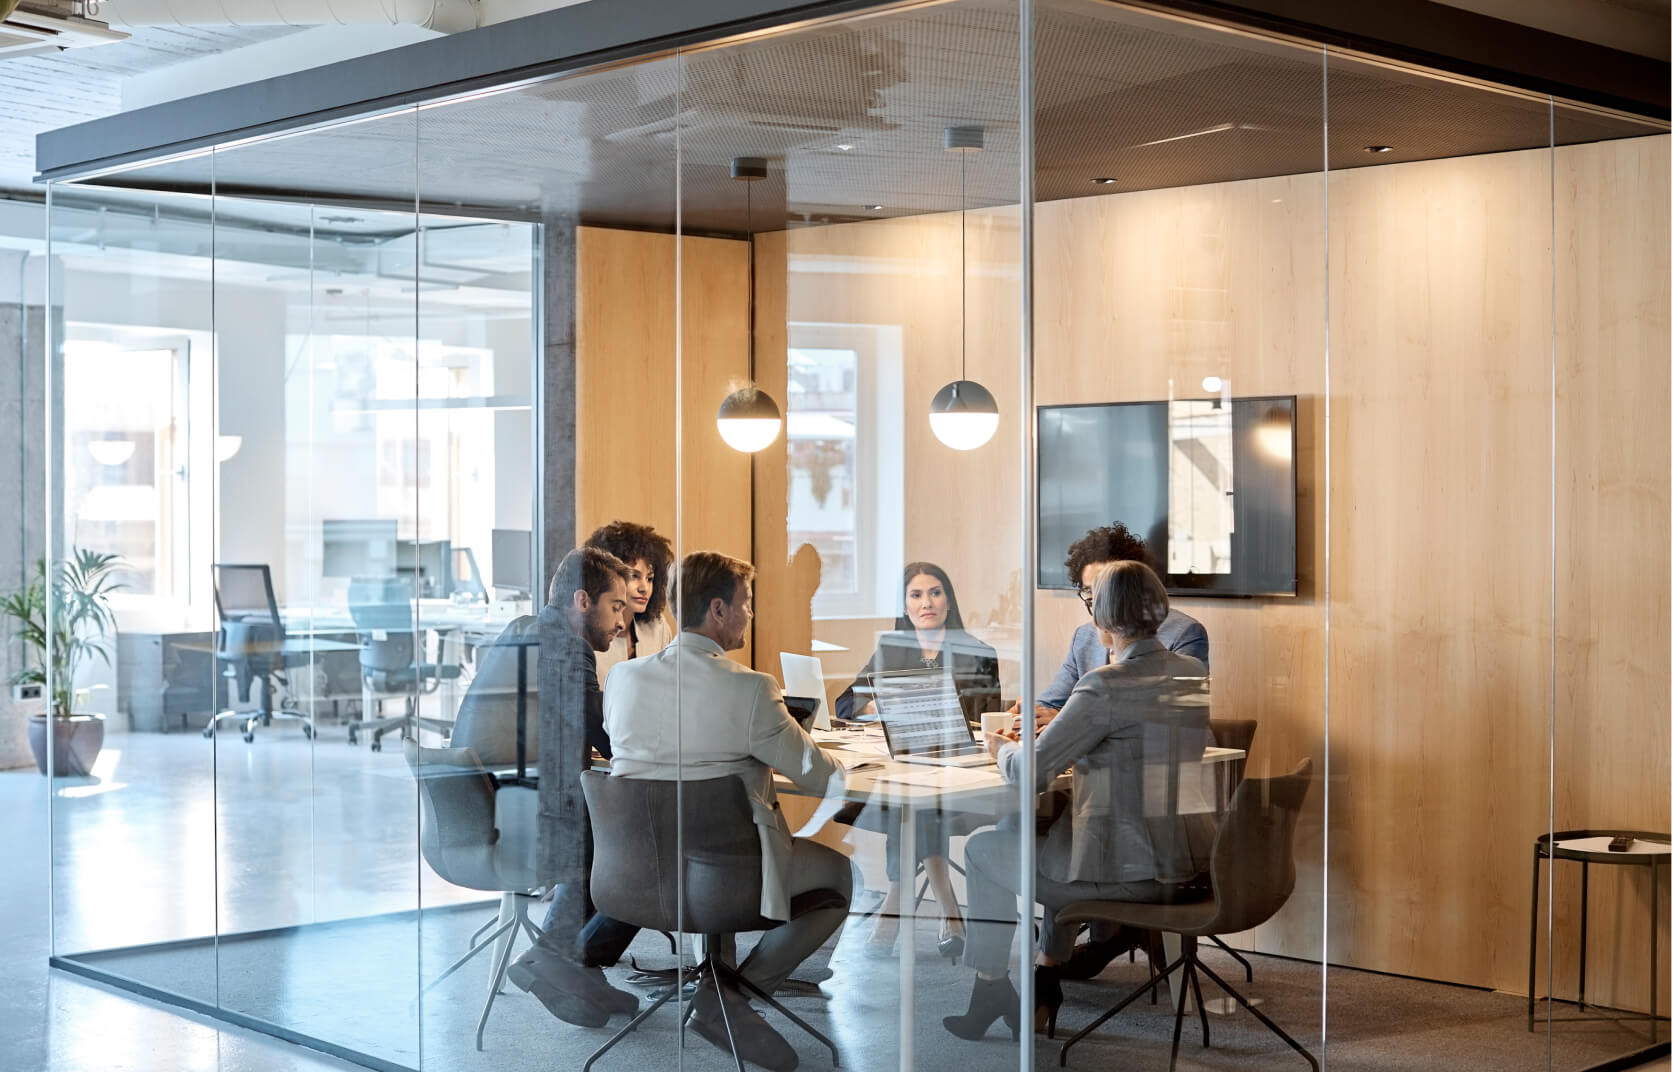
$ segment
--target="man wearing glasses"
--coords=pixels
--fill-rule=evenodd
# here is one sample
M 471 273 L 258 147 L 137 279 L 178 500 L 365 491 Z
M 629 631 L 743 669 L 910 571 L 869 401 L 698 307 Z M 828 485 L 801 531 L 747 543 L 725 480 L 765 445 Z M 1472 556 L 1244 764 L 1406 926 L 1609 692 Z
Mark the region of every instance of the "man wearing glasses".
M 1094 581 L 1106 566 L 1119 561 L 1137 561 L 1153 567 L 1145 542 L 1131 532 L 1123 523 L 1095 528 L 1069 547 L 1066 564 L 1070 576 L 1078 582 L 1078 594 L 1090 615 Z M 1054 718 L 1084 674 L 1109 663 L 1109 650 L 1102 645 L 1095 625 L 1088 621 L 1075 631 L 1068 654 L 1054 680 L 1037 697 L 1036 730 Z M 1209 664 L 1209 638 L 1202 624 L 1173 606 L 1157 632 L 1156 639 L 1170 651 L 1198 659 L 1206 669 Z M 1010 709 L 1019 712 L 1019 702 Z

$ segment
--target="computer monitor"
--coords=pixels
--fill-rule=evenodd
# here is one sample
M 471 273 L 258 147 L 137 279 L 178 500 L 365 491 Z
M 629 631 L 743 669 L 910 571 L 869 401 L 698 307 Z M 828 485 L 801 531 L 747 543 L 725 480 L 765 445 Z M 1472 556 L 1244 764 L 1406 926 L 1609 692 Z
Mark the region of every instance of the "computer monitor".
M 278 613 L 268 566 L 264 564 L 231 564 L 213 563 L 214 595 L 217 611 L 222 621 L 278 621 Z
M 419 597 L 445 596 L 450 593 L 450 572 L 451 544 L 446 540 L 413 542 L 405 541 L 397 543 L 395 573 L 400 576 L 410 576 Z
M 513 530 L 493 529 L 492 537 L 493 586 L 497 589 L 506 589 L 516 597 L 529 598 L 533 593 L 533 563 L 532 534 L 531 530 Z
M 456 595 L 461 592 L 469 593 L 475 599 L 488 600 L 486 588 L 472 549 L 468 547 L 454 547 L 452 550 L 450 595 Z
M 397 523 L 394 519 L 324 519 L 322 523 L 322 576 L 329 578 L 345 578 L 392 575 L 396 565 Z

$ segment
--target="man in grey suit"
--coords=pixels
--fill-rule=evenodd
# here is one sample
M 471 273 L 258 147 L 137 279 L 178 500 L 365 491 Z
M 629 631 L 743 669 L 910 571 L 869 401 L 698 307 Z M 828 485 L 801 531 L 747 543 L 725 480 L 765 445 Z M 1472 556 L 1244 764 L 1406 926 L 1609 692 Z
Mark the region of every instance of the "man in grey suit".
M 845 920 L 852 887 L 852 869 L 846 857 L 821 844 L 793 836 L 777 804 L 773 780 L 775 769 L 808 794 L 836 796 L 843 790 L 843 773 L 789 714 L 776 680 L 725 657 L 742 647 L 752 615 L 752 565 L 716 552 L 695 552 L 681 562 L 678 585 L 681 634 L 661 652 L 615 666 L 605 696 L 604 719 L 614 751 L 613 776 L 673 780 L 737 775 L 748 793 L 762 851 L 761 916 L 787 922 L 765 933 L 738 970 L 765 993 L 772 994 L 799 964 L 834 935 Z M 796 1068 L 797 1054 L 738 994 L 718 995 L 707 982 L 697 995 L 691 1027 L 729 1055 L 724 1016 L 728 1017 L 742 1058 L 775 1071 Z M 796 894 L 829 888 L 842 894 L 842 905 L 789 918 L 790 901 Z
M 1114 562 L 1135 561 L 1154 567 L 1146 543 L 1119 521 L 1111 525 L 1092 529 L 1070 546 L 1065 564 L 1089 615 L 1092 610 L 1092 595 L 1098 576 Z M 1095 624 L 1089 621 L 1076 629 L 1068 652 L 1054 680 L 1036 697 L 1036 730 L 1043 728 L 1056 716 L 1086 673 L 1111 664 L 1110 649 L 1103 643 Z M 1100 973 L 1113 958 L 1142 940 L 1141 934 L 1127 930 L 1094 927 L 1092 939 L 1076 948 L 1070 961 L 1063 966 L 1062 978 L 1090 978 Z M 1169 652 L 1198 659 L 1206 672 L 1209 662 L 1209 639 L 1203 624 L 1171 606 L 1153 640 Z M 1043 800 L 1040 821 L 1048 820 Z M 1019 711 L 1020 700 L 1011 710 Z

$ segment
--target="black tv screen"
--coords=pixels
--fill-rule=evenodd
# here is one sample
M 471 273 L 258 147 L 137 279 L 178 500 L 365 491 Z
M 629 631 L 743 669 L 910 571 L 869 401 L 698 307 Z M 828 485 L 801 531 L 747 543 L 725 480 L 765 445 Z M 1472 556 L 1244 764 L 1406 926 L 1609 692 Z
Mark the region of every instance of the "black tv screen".
M 1120 521 L 1146 542 L 1170 594 L 1198 596 L 1293 596 L 1297 585 L 1294 454 L 1296 400 L 1293 395 L 1231 399 L 1184 399 L 1171 401 L 1041 407 L 1038 411 L 1038 503 L 1039 587 L 1076 589 L 1064 563 L 1069 546 L 1090 529 Z

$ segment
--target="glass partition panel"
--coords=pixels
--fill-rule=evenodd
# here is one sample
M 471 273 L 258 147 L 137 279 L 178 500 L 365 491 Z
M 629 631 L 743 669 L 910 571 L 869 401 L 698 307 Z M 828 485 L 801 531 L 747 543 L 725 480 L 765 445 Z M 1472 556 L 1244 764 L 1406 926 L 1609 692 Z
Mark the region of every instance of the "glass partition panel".
M 1325 901 L 1325 646 L 1328 592 L 1325 547 L 1325 69 L 1319 52 L 1094 3 L 1048 0 L 1040 5 L 1035 333 L 1039 562 L 1029 589 L 1039 620 L 1033 666 L 1064 719 L 1091 700 L 1117 728 L 1133 687 L 1150 671 L 1173 676 L 1156 715 L 1116 732 L 1114 799 L 1141 805 L 1156 867 L 1151 885 L 1092 893 L 1122 925 L 1089 925 L 1064 974 L 1093 978 L 1067 984 L 1056 1041 L 1041 1042 L 1055 1056 L 1067 1035 L 1091 1029 L 1068 1049 L 1069 1062 L 1165 1065 L 1177 1037 L 1179 1067 L 1217 1067 L 1227 1061 L 1258 1068 L 1299 1067 L 1292 1045 L 1321 1053 Z M 1153 638 L 1107 635 L 1103 587 L 1136 572 L 1140 561 L 1164 584 L 1169 602 Z M 1051 836 L 1110 828 L 1112 858 L 1125 865 L 1135 844 L 1082 790 L 1077 769 L 1075 811 L 1058 819 Z M 1165 969 L 1168 978 L 1103 1023 L 1097 1019 Z M 1232 989 L 1252 1003 L 1264 1023 L 1238 1004 Z
M 455 458 L 455 483 L 420 488 L 420 520 L 430 538 L 471 550 L 489 583 L 421 606 L 420 621 L 462 657 L 461 702 L 448 752 L 428 756 L 434 803 L 422 820 L 426 859 L 463 818 L 441 793 L 465 768 L 493 771 L 493 844 L 476 867 L 436 867 L 424 875 L 421 961 L 423 1066 L 450 1069 L 575 1069 L 669 988 L 680 957 L 655 909 L 656 821 L 629 803 L 589 810 L 582 771 L 605 775 L 612 752 L 602 718 L 619 663 L 658 652 L 671 636 L 667 607 L 676 525 L 675 166 L 676 60 L 658 59 L 425 106 L 419 112 L 419 184 L 423 214 L 418 277 L 421 378 L 418 423 L 424 441 Z M 678 1015 L 672 1006 L 632 1034 L 608 1060 L 632 1067 L 674 1065 Z M 672 837 L 673 796 L 662 816 Z M 620 904 L 622 892 L 653 895 Z M 501 222 L 461 219 L 476 211 Z
M 55 955 L 211 1006 L 216 1002 L 217 861 L 214 750 L 200 735 L 222 688 L 216 663 L 213 601 L 205 582 L 213 553 L 216 428 L 212 204 L 207 197 L 144 192 L 149 168 L 107 176 L 98 185 L 53 187 L 50 216 L 49 394 L 51 518 L 47 545 L 54 615 L 72 614 L 73 600 L 104 602 L 109 618 L 85 617 L 74 635 L 54 629 L 49 696 L 51 718 L 53 939 Z
M 1629 122 L 1558 104 L 1553 120 L 1555 403 L 1553 410 L 1555 515 L 1553 798 L 1548 822 L 1554 841 L 1538 875 L 1537 956 L 1532 959 L 1531 993 L 1543 999 L 1532 1007 L 1534 1031 L 1548 1034 L 1552 1068 L 1573 1069 L 1628 1055 L 1667 1038 L 1669 871 L 1671 837 L 1667 639 L 1668 547 L 1668 438 L 1664 403 L 1669 387 L 1668 139 L 1663 126 Z M 1537 851 L 1522 837 L 1513 845 L 1523 868 Z
M 418 1059 L 414 983 L 417 973 L 417 796 L 400 749 L 404 739 L 417 736 L 430 686 L 412 603 L 437 571 L 417 520 L 421 482 L 433 476 L 415 431 L 421 345 L 415 334 L 416 225 L 411 193 L 414 119 L 409 111 L 219 150 L 215 153 L 217 366 L 216 395 L 224 443 L 217 503 L 217 553 L 211 577 L 220 612 L 223 666 L 232 672 L 234 715 L 215 736 L 219 860 L 220 1002 L 223 1008 L 374 1058 L 414 1066 Z
M 1549 101 L 1333 55 L 1329 61 L 1330 615 L 1329 1058 L 1359 1061 L 1394 1027 L 1402 1053 L 1433 1064 L 1543 1064 L 1547 1040 L 1529 1032 L 1521 1000 L 1526 973 L 1529 849 L 1547 825 L 1551 687 L 1551 187 Z
M 1023 410 L 1020 11 L 1014 2 L 976 2 L 912 8 L 684 54 L 680 176 L 682 229 L 683 247 L 681 549 L 751 562 L 749 588 L 685 587 L 683 643 L 693 649 L 679 693 L 688 822 L 716 748 L 761 758 L 778 769 L 771 850 L 789 864 L 761 886 L 761 911 L 773 920 L 823 890 L 829 906 L 736 940 L 743 974 L 815 1031 L 791 1021 L 755 992 L 740 1009 L 756 1054 L 793 1051 L 805 1066 L 827 1066 L 834 1045 L 845 1068 L 1011 1067 L 1023 1056 L 1015 1036 L 1032 948 L 1024 831 L 1032 825 L 1031 798 L 995 766 L 939 766 L 956 752 L 984 756 L 980 719 L 1022 697 L 1024 593 L 1030 590 L 1023 491 L 1030 424 Z M 721 1026 L 699 1000 L 688 1058 L 711 1062 Z M 731 658 L 767 678 L 707 669 L 731 639 Z M 752 596 L 752 627 L 728 633 L 744 594 Z M 750 443 L 762 406 L 771 405 L 766 435 Z M 685 893 L 693 908 L 705 892 L 693 879 Z

